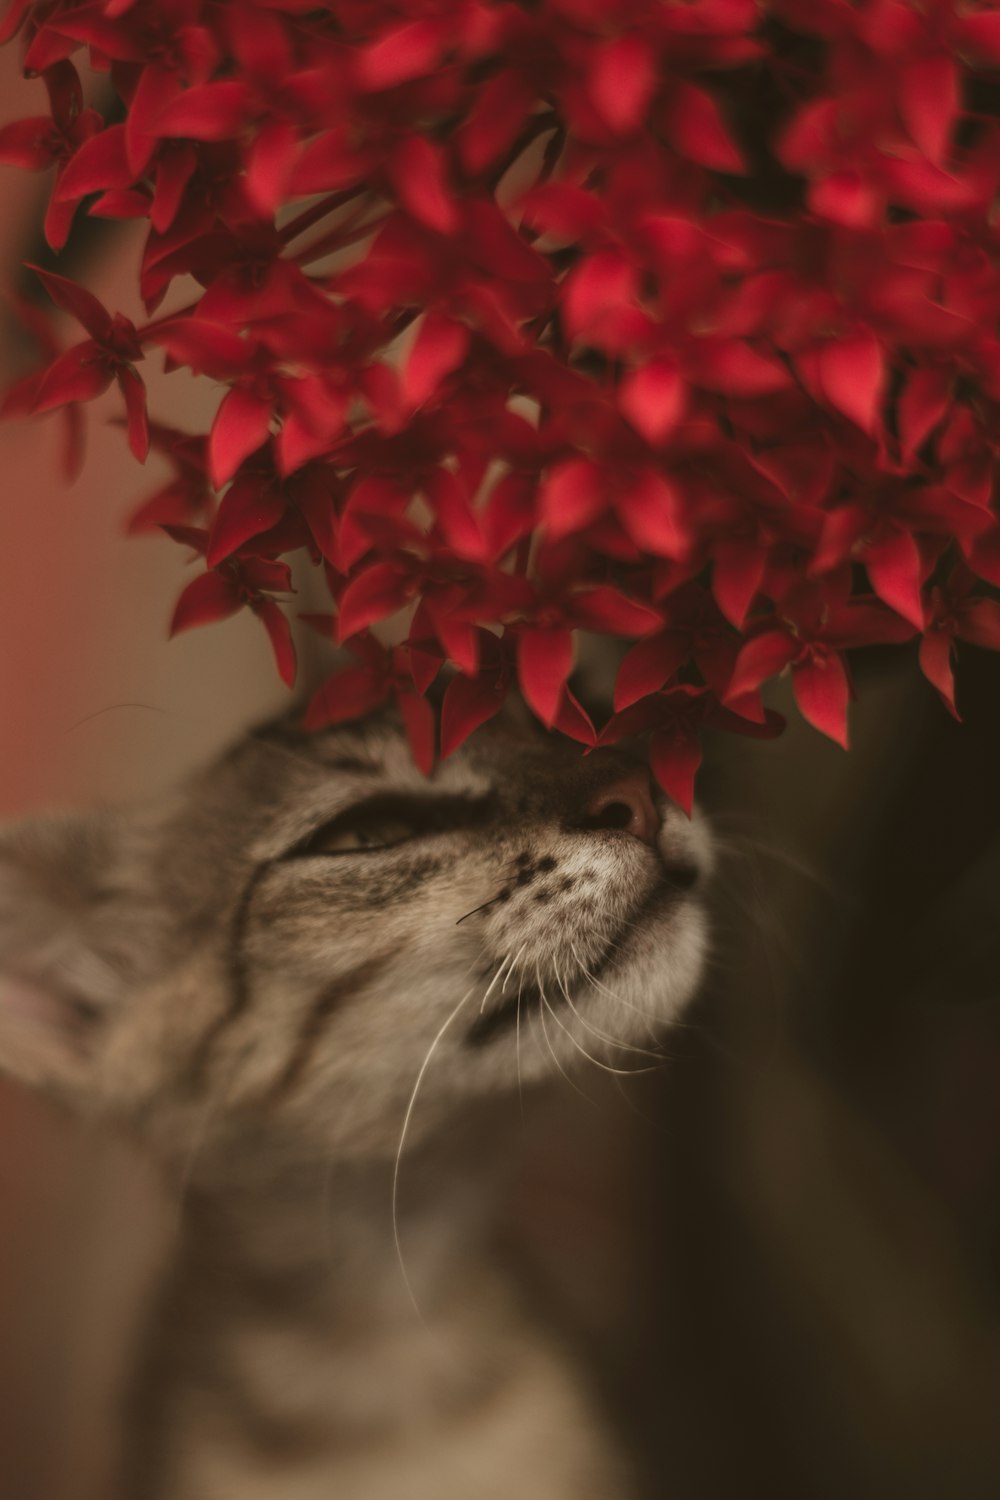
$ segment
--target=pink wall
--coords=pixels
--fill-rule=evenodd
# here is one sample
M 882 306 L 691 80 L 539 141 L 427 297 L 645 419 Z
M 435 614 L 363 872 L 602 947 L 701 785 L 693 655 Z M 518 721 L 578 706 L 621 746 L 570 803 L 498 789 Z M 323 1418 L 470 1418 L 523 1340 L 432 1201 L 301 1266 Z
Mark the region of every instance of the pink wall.
M 235 726 L 280 704 L 284 695 L 272 669 L 263 633 L 253 620 L 241 618 L 168 644 L 165 625 L 185 574 L 180 550 L 164 539 L 126 540 L 121 534 L 123 518 L 164 471 L 154 456 L 143 470 L 129 454 L 121 431 L 106 424 L 121 408 L 114 390 L 89 408 L 88 462 L 73 488 L 64 486 L 59 467 L 60 417 L 0 424 L 0 553 L 6 561 L 0 604 L 0 817 L 53 803 L 132 796 L 162 783 L 232 732 Z M 14 282 L 17 264 L 37 243 L 47 178 L 0 166 L 0 272 L 9 288 Z M 106 236 L 107 249 L 98 265 L 87 267 L 86 281 L 113 309 L 143 317 L 133 286 L 141 237 L 123 225 Z M 161 376 L 151 360 L 144 369 L 151 388 L 151 411 L 180 425 L 203 426 L 217 399 L 209 383 Z M 44 88 L 18 77 L 16 47 L 0 50 L 0 122 L 45 110 Z M 0 353 L 0 381 L 24 368 L 24 351 L 14 346 L 10 321 L 7 345 Z M 60 320 L 69 342 L 77 336 L 71 320 Z
M 164 539 L 126 540 L 122 520 L 164 472 L 152 458 L 145 473 L 130 455 L 121 431 L 106 424 L 120 409 L 113 391 L 90 411 L 87 465 L 72 489 L 60 479 L 60 418 L 0 423 L 0 766 L 0 821 L 55 805 L 125 800 L 152 792 L 225 740 L 244 722 L 273 711 L 288 697 L 274 672 L 263 632 L 254 620 L 242 618 L 168 642 L 165 628 L 185 574 L 180 549 Z M 143 1260 L 158 1224 L 147 1193 L 106 1161 L 98 1142 L 9 1084 L 0 1086 L 0 1491 L 50 1500 L 87 1500 L 107 1493 L 101 1475 L 115 1380 L 126 1350 L 132 1286 L 141 1284 Z M 44 200 L 42 178 L 0 166 L 0 275 L 6 288 L 15 285 L 18 262 L 37 245 Z M 125 227 L 106 236 L 107 252 L 86 277 L 111 308 L 142 316 L 131 293 L 139 239 Z M 210 388 L 186 388 L 152 371 L 151 408 L 161 418 L 197 428 L 216 400 Z M 17 48 L 0 49 L 0 122 L 45 111 L 44 89 L 17 76 Z M 8 339 L 0 351 L 0 384 L 23 371 L 25 354 L 12 322 L 0 318 Z M 66 339 L 77 336 L 65 318 Z

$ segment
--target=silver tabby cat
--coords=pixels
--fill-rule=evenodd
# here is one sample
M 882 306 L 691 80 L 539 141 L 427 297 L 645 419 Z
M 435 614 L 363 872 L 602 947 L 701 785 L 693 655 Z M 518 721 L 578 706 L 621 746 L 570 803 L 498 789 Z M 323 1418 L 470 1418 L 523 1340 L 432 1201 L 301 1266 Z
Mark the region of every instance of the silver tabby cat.
M 285 723 L 253 735 L 159 806 L 130 816 L 98 814 L 25 823 L 0 837 L 0 1068 L 139 1141 L 182 1196 L 184 1229 L 131 1400 L 120 1493 L 129 1500 L 607 1500 L 630 1492 L 571 1362 L 525 1315 L 484 1234 L 490 1189 L 475 1134 L 484 1103 L 577 1063 L 582 1051 L 614 1065 L 648 1038 L 648 1017 L 668 1022 L 693 994 L 707 942 L 700 890 L 709 861 L 706 831 L 660 799 L 639 763 L 606 751 L 585 757 L 509 720 L 484 728 L 427 781 L 416 771 L 397 723 L 381 718 L 307 738 Z M 392 1215 L 397 1186 L 405 1198 L 402 1258 Z

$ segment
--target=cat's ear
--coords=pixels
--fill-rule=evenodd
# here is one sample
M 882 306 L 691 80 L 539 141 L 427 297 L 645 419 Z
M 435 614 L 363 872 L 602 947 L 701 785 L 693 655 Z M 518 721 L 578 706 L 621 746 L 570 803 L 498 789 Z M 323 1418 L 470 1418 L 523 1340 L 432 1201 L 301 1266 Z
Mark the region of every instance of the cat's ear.
M 121 827 L 113 815 L 86 813 L 36 819 L 0 831 L 0 1072 L 69 1102 L 82 1103 L 92 1088 L 93 1060 L 108 1018 L 116 1007 L 126 978 L 120 939 L 128 926 L 119 871 Z

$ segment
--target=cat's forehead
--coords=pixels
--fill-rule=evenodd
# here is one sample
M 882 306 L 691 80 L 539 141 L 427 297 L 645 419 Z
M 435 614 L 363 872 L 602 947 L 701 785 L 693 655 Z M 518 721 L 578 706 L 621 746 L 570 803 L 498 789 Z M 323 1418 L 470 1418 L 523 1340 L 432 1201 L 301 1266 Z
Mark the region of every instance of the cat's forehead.
M 271 724 L 244 737 L 208 773 L 189 784 L 174 831 L 185 840 L 193 831 L 200 846 L 221 859 L 273 860 L 316 827 L 356 803 L 386 795 L 458 797 L 479 805 L 480 818 L 495 824 L 557 816 L 577 805 L 591 781 L 607 773 L 608 751 L 591 757 L 507 711 L 474 732 L 456 752 L 437 762 L 427 776 L 417 766 L 405 727 L 398 715 L 385 710 L 366 719 L 308 733 L 291 720 Z
M 284 726 L 255 735 L 251 747 L 261 771 L 277 785 L 285 784 L 294 796 L 309 787 L 342 787 L 348 792 L 390 786 L 403 790 L 424 791 L 439 787 L 454 791 L 485 792 L 499 773 L 499 761 L 489 733 L 477 737 L 477 743 L 436 764 L 428 775 L 418 768 L 404 726 L 386 713 L 375 718 L 312 732 Z
M 487 726 L 426 775 L 417 766 L 403 723 L 387 712 L 367 719 L 308 733 L 289 721 L 271 725 L 247 735 L 205 776 L 197 778 L 187 789 L 187 810 L 214 845 L 236 845 L 266 857 L 303 834 L 314 822 L 333 816 L 352 803 L 388 793 L 419 796 L 439 793 L 479 800 L 524 783 L 527 765 L 518 774 L 514 765 L 527 752 L 531 737 L 510 723 Z

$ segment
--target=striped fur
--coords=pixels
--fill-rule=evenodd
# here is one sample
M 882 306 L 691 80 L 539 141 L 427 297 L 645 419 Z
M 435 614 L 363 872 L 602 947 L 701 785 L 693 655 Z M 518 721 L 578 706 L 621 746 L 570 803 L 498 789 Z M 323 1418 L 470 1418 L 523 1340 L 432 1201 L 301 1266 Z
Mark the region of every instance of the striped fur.
M 309 739 L 282 725 L 251 736 L 162 805 L 122 820 L 96 816 L 15 827 L 0 842 L 0 1067 L 139 1138 L 184 1196 L 183 1236 L 127 1420 L 131 1441 L 121 1481 L 124 1500 L 327 1500 L 335 1494 L 370 1500 L 508 1496 L 554 1500 L 628 1493 L 572 1367 L 525 1315 L 488 1245 L 493 1188 L 476 1124 L 495 1098 L 580 1064 L 581 1053 L 618 1068 L 634 1064 L 654 1022 L 668 1022 L 692 994 L 706 940 L 697 876 L 709 864 L 706 831 L 665 806 L 656 850 L 612 827 L 591 827 L 583 812 L 597 791 L 623 773 L 624 761 L 606 752 L 587 758 L 507 722 L 482 731 L 427 783 L 414 768 L 398 725 L 380 718 Z M 391 1216 L 405 1143 L 406 1275 L 401 1270 Z

